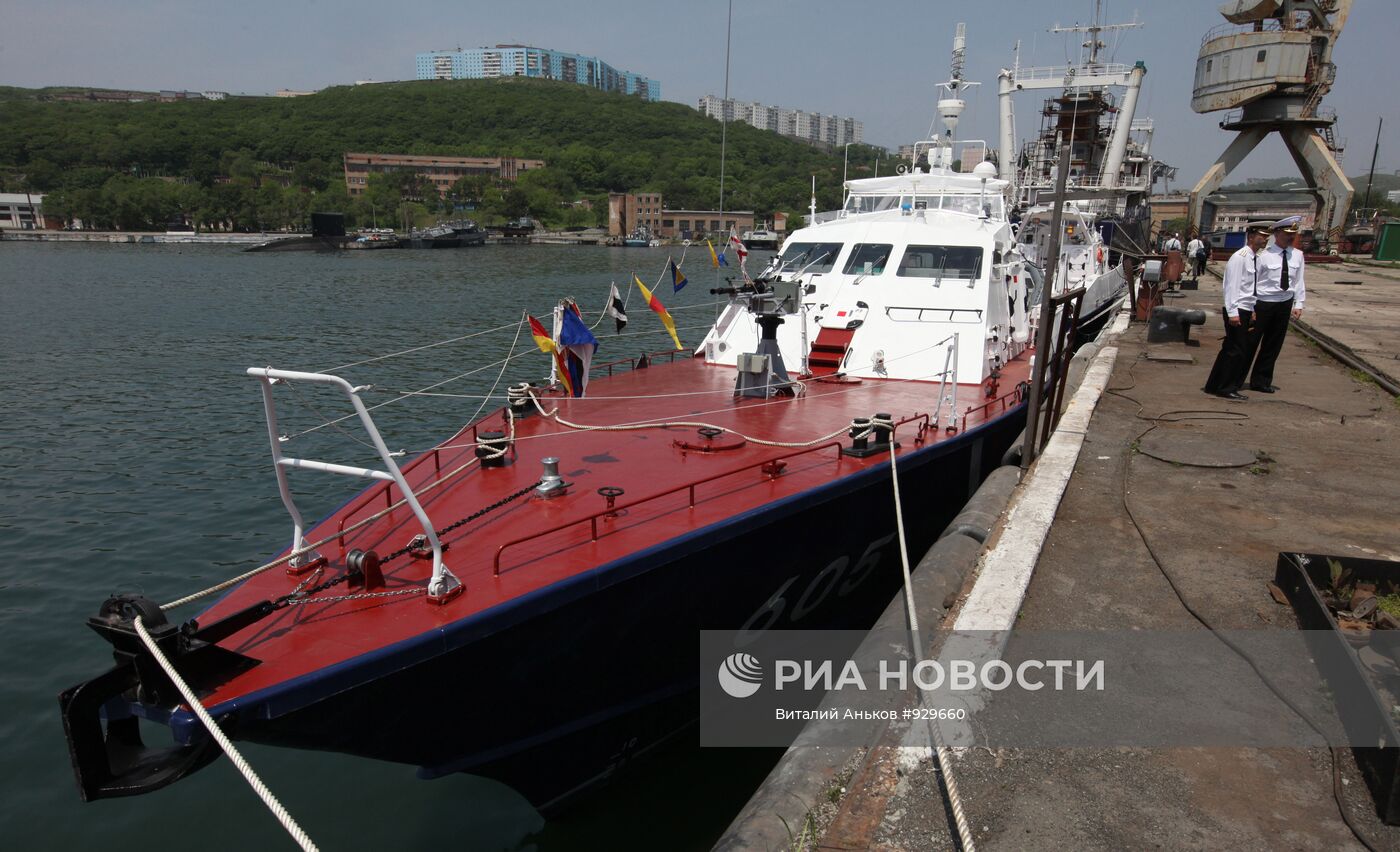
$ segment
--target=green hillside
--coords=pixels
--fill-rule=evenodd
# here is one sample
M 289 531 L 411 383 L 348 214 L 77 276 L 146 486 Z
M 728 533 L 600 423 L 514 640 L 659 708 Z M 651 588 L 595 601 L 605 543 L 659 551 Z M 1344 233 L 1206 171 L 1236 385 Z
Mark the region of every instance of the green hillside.
M 721 124 L 684 105 L 643 100 L 550 81 L 506 78 L 497 80 L 421 81 L 332 88 L 298 98 L 234 97 L 221 101 L 110 103 L 52 100 L 58 89 L 31 90 L 0 87 L 0 184 L 4 190 L 30 189 L 50 194 L 47 209 L 101 226 L 154 227 L 179 216 L 246 229 L 299 224 L 310 209 L 344 210 L 354 219 L 367 219 L 370 201 L 382 212 L 415 198 L 417 219 L 446 214 L 453 203 L 476 206 L 482 218 L 530 214 L 554 224 L 594 224 L 605 212 L 597 202 L 608 191 L 660 191 L 669 207 L 711 208 L 718 203 Z M 843 157 L 745 125 L 729 124 L 725 207 L 769 213 L 806 211 L 811 175 L 817 174 L 820 205 L 827 209 L 837 204 Z M 344 196 L 340 156 L 347 151 L 475 156 L 506 155 L 544 159 L 549 167 L 523 176 L 515 187 L 465 179 L 443 203 L 411 180 L 373 184 L 364 204 Z M 851 177 L 868 175 L 875 152 L 851 148 Z M 595 200 L 593 211 L 563 206 L 582 197 Z

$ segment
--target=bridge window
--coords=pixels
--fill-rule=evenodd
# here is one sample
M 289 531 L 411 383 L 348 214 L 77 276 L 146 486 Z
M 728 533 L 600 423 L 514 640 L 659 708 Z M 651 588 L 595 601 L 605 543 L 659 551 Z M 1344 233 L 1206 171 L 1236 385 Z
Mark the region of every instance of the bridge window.
M 826 273 L 833 269 L 837 258 L 843 247 L 843 243 L 819 243 L 802 242 L 798 243 L 788 243 L 782 255 L 782 270 L 797 272 L 804 270 L 815 273 Z
M 897 276 L 943 279 L 975 280 L 980 278 L 985 251 L 981 246 L 911 245 L 905 251 L 897 271 Z
M 1262 62 L 1266 60 L 1267 50 L 1258 50 L 1256 57 L 1256 62 Z
M 877 275 L 882 274 L 892 252 L 893 244 L 856 244 L 843 270 L 844 274 L 862 274 Z

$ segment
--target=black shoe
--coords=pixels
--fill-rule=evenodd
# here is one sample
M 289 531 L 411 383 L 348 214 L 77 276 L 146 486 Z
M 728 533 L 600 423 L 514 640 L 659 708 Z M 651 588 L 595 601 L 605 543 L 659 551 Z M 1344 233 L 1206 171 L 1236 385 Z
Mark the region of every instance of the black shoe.
M 1263 387 L 1251 385 L 1250 389 L 1257 392 L 1271 394 L 1281 390 L 1276 386 L 1271 385 Z

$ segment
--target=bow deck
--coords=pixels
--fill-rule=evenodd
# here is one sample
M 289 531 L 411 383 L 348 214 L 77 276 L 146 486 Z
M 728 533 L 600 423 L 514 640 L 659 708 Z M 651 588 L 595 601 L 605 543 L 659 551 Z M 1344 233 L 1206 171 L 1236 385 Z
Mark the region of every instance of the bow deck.
M 622 431 L 573 429 L 537 413 L 515 422 L 515 443 L 506 466 L 488 469 L 475 464 L 437 488 L 425 491 L 437 479 L 472 461 L 475 449 L 471 426 L 404 467 L 405 475 L 437 530 L 483 510 L 539 482 L 543 457 L 557 457 L 568 493 L 547 500 L 529 493 L 444 534 L 444 561 L 465 586 L 465 592 L 442 606 L 429 605 L 420 594 L 315 602 L 348 594 L 343 584 L 312 595 L 312 602 L 287 607 L 219 643 L 260 663 L 210 690 L 202 699 L 211 707 L 259 692 L 468 618 L 597 567 L 865 469 L 889 463 L 884 453 L 865 459 L 841 455 L 834 439 L 800 447 L 777 447 L 741 441 L 740 436 L 803 444 L 847 427 L 853 419 L 884 412 L 905 423 L 897 432 L 903 454 L 918 448 L 915 437 L 937 404 L 938 383 L 868 379 L 851 383 L 809 381 L 804 396 L 766 400 L 734 400 L 734 370 L 685 358 L 594 379 L 585 398 L 543 397 L 540 404 L 574 424 L 596 426 L 681 421 L 710 423 L 727 431 L 708 440 L 690 426 Z M 388 554 L 406 546 L 421 530 L 407 508 L 402 508 L 320 549 L 330 559 L 321 580 L 342 575 L 347 554 L 354 548 Z M 1005 367 L 998 397 L 988 400 L 983 385 L 956 387 L 956 426 L 959 432 L 997 416 L 1016 403 L 1015 385 L 1028 378 L 1024 356 Z M 238 586 L 197 619 L 203 626 L 258 602 L 287 595 L 304 579 L 275 568 Z M 401 497 L 392 482 L 375 485 L 308 531 L 313 543 L 373 515 Z M 421 588 L 429 577 L 432 562 L 405 555 L 384 564 L 385 591 Z M 505 428 L 504 414 L 496 411 L 473 426 L 480 431 Z M 598 488 L 621 488 L 612 513 Z M 952 437 L 947 431 L 927 429 L 927 443 Z M 720 448 L 710 453 L 681 447 L 677 443 Z

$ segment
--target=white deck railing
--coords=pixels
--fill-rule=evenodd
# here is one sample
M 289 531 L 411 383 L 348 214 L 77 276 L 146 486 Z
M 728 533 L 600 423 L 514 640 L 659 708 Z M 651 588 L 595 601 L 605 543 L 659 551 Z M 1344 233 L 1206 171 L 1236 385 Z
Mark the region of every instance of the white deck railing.
M 392 482 L 398 486 L 405 502 L 421 525 L 432 552 L 433 568 L 428 590 L 429 599 L 439 603 L 459 592 L 462 584 L 443 564 L 441 543 L 427 515 L 384 442 L 367 409 L 358 395 L 366 386 L 355 387 L 341 377 L 328 374 L 281 370 L 266 367 L 246 369 L 247 374 L 258 379 L 262 392 L 269 439 L 280 496 L 293 522 L 292 551 L 301 550 L 308 547 L 303 518 L 291 495 L 286 470 L 295 468 Z M 384 465 L 383 471 L 283 455 L 273 390 L 274 384 L 300 382 L 330 386 L 344 393 Z M 319 553 L 309 552 L 288 561 L 289 571 L 314 564 L 323 558 Z

